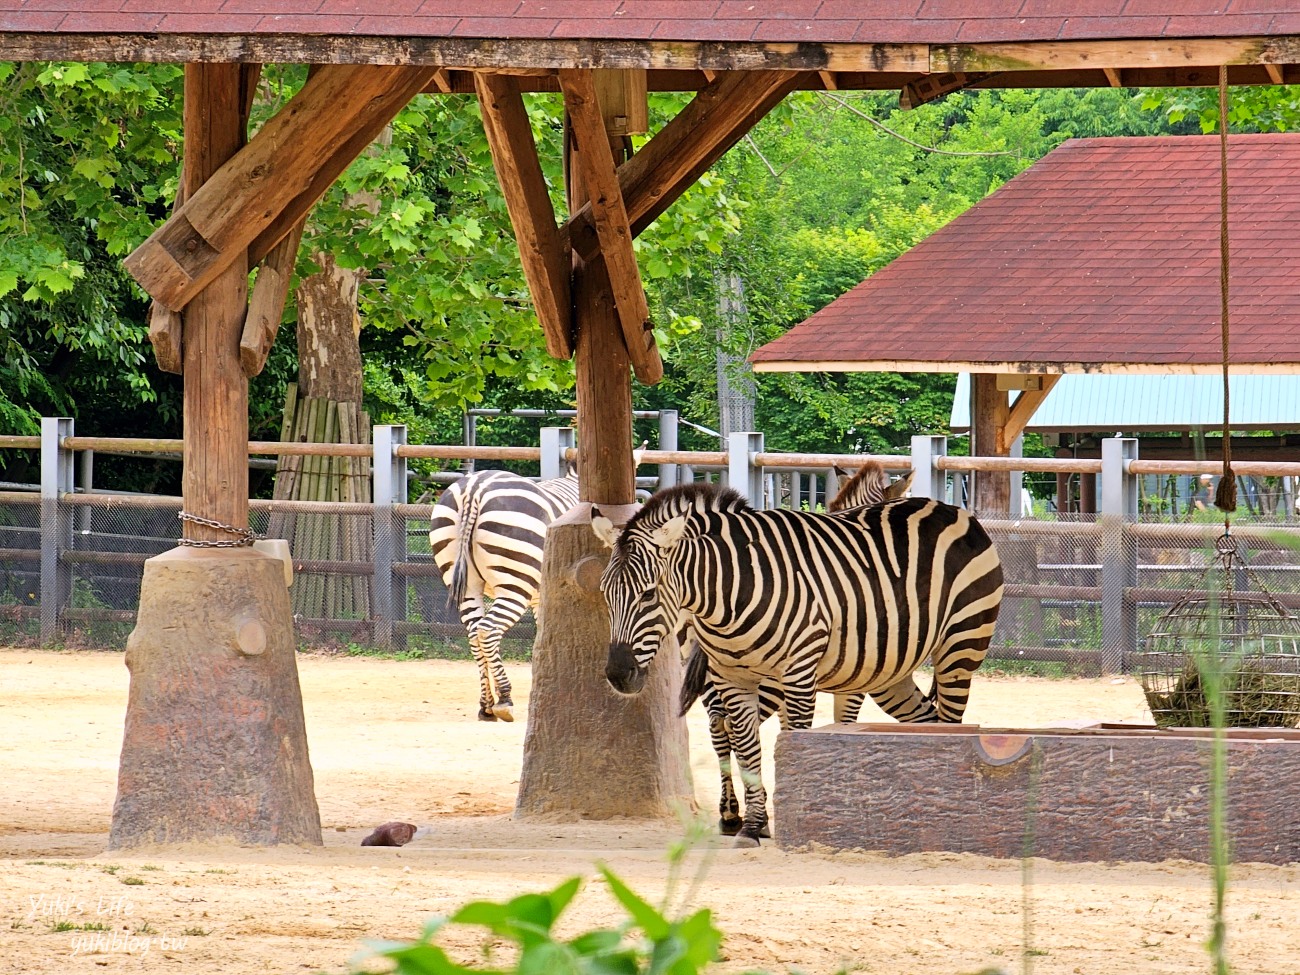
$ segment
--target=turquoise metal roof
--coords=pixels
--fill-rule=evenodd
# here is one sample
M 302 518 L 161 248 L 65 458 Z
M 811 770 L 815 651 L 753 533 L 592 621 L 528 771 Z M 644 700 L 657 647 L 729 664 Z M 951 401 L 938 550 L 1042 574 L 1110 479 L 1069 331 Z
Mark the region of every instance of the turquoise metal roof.
M 1030 432 L 1047 431 L 1172 431 L 1221 427 L 1223 404 L 1221 376 L 1187 375 L 1063 374 L 1025 428 Z M 1300 375 L 1231 375 L 1229 391 L 1232 430 L 1264 429 L 1269 430 L 1300 429 Z M 970 428 L 970 373 L 958 373 L 950 424 L 955 429 Z

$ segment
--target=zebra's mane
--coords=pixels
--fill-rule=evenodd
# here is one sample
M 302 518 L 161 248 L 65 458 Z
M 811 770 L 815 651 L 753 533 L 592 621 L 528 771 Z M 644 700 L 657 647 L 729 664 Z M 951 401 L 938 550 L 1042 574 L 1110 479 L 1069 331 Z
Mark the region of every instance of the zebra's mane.
M 662 524 L 681 514 L 692 512 L 715 511 L 729 511 L 740 512 L 753 510 L 748 502 L 735 490 L 705 483 L 693 483 L 665 489 L 652 495 L 629 521 L 625 530 L 639 526 L 652 526 Z
M 879 461 L 871 460 L 861 466 L 857 472 L 845 483 L 828 505 L 828 511 L 838 511 L 848 507 L 879 503 L 890 485 L 890 479 L 883 466 Z

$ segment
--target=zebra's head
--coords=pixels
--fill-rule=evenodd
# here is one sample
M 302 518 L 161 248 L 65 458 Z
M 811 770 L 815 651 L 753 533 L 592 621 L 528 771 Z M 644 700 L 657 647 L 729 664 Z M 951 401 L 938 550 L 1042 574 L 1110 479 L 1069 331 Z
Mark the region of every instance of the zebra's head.
M 689 485 L 666 490 L 653 496 L 620 532 L 593 508 L 593 528 L 614 550 L 600 582 L 610 613 L 611 639 L 606 670 L 607 679 L 614 691 L 632 696 L 643 689 L 647 670 L 667 634 L 676 628 L 684 610 L 677 595 L 665 591 L 665 571 L 681 541 L 699 522 L 699 515 L 707 510 L 745 506 L 745 502 L 733 491 L 720 491 L 708 485 Z

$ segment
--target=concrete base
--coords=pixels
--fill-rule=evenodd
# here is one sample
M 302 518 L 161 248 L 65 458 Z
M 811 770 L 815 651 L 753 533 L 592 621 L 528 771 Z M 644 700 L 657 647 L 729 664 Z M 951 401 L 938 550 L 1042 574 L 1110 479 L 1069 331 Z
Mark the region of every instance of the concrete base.
M 254 845 L 322 843 L 297 672 L 291 610 L 281 561 L 252 550 L 179 547 L 145 562 L 137 626 L 128 640 L 126 663 L 132 677 L 109 845 L 112 850 L 143 845 L 223 841 Z
M 862 725 L 835 726 L 780 734 L 776 748 L 775 835 L 781 848 L 865 849 L 895 854 L 934 851 L 967 852 L 1002 858 L 1030 855 L 1062 861 L 1209 861 L 1210 733 L 1203 729 L 1159 729 L 1130 726 L 1103 726 L 1073 730 L 990 730 L 972 726 Z M 1287 864 L 1300 860 L 1300 731 L 1240 730 L 1228 731 L 1228 826 L 1233 861 Z
M 592 532 L 590 506 L 584 503 L 551 524 L 546 537 L 538 633 L 532 659 L 533 674 L 516 817 L 571 821 L 620 817 L 669 819 L 681 808 L 694 809 L 685 721 L 676 716 L 683 667 L 675 642 L 665 644 L 648 672 L 645 689 L 635 697 L 621 697 L 610 688 L 604 676 L 609 644 L 609 616 L 598 582 L 610 553 Z

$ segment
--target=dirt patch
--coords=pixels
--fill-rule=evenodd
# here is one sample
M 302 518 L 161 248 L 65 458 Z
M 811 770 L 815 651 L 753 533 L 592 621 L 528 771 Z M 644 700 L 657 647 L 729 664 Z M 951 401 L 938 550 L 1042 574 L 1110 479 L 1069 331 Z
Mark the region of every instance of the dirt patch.
M 0 972 L 343 972 L 365 937 L 414 937 L 424 919 L 476 897 L 501 898 L 547 888 L 576 873 L 590 877 L 597 859 L 608 863 L 641 893 L 658 902 L 670 880 L 664 850 L 683 833 L 679 826 L 622 821 L 554 826 L 512 821 L 529 691 L 528 666 L 511 666 L 519 721 L 485 726 L 475 720 L 477 685 L 472 664 L 304 656 L 300 665 L 312 762 L 326 840 L 325 849 L 215 847 L 122 854 L 106 852 L 128 682 L 120 654 L 0 652 Z M 1034 972 L 1120 975 L 1206 971 L 1209 870 L 1190 863 L 1072 865 L 1032 860 L 1027 890 L 1022 863 L 961 855 L 794 854 L 767 845 L 758 850 L 702 849 L 692 854 L 672 897 L 712 907 L 725 934 L 723 973 L 753 968 L 953 975 L 994 966 L 1020 972 L 1026 934 Z M 1132 681 L 985 678 L 975 687 L 969 719 L 989 726 L 1041 727 L 1063 720 L 1133 720 L 1146 718 L 1141 689 Z M 1264 975 L 1293 975 L 1300 970 L 1300 898 L 1295 867 L 1235 867 L 1229 898 L 1229 950 L 1238 969 Z M 690 718 L 692 762 L 699 805 L 710 813 L 717 803 L 717 772 L 700 714 Z M 360 847 L 360 839 L 378 824 L 395 818 L 433 827 L 430 834 L 401 849 Z M 613 904 L 599 882 L 589 881 L 567 922 L 570 931 L 613 920 Z M 458 934 L 452 943 L 471 953 L 474 938 Z

